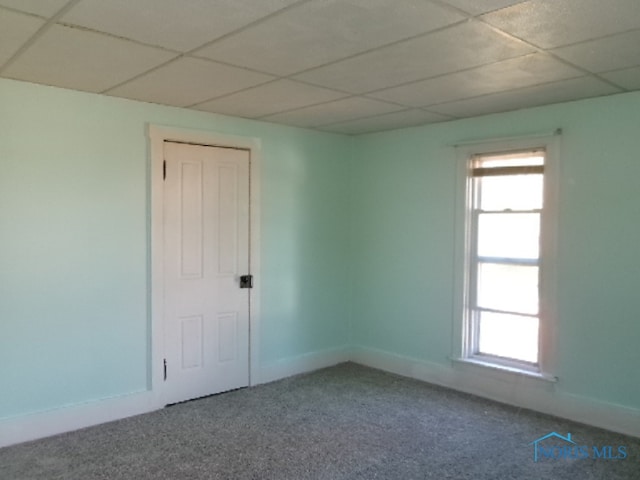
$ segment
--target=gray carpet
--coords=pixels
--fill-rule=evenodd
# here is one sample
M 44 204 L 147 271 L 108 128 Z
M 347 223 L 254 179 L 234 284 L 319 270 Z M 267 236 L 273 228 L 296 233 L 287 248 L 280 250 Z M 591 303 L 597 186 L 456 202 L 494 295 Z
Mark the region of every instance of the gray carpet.
M 640 480 L 640 440 L 485 400 L 349 363 L 249 389 L 240 390 L 177 405 L 152 413 L 0 450 L 0 480 L 56 480 L 133 479 L 137 480 L 244 479 L 302 480 L 307 479 L 483 479 Z M 532 441 L 552 431 L 565 435 L 570 432 L 579 445 L 626 446 L 627 459 L 543 459 L 534 463 Z

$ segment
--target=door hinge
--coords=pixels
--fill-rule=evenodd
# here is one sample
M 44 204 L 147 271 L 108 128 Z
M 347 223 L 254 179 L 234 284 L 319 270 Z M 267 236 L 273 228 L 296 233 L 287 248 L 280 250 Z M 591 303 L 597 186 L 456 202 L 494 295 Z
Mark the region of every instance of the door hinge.
M 240 276 L 240 288 L 249 288 L 249 289 L 253 288 L 253 276 L 251 275 L 244 275 Z
M 163 162 L 163 180 L 166 180 L 167 168 L 167 164 L 165 159 Z
M 164 379 L 165 382 L 167 379 L 167 362 L 165 358 L 163 361 Z

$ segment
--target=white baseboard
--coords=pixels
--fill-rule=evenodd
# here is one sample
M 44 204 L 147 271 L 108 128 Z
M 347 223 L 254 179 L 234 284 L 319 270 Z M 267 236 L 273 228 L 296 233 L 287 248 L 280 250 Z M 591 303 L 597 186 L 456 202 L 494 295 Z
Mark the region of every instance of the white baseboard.
M 353 347 L 351 360 L 356 363 L 408 377 L 443 386 L 500 402 L 533 410 L 640 438 L 640 409 L 618 405 L 561 392 L 560 385 L 543 380 L 505 372 L 500 372 L 473 365 L 444 365 L 427 362 L 382 351 L 363 347 Z
M 259 383 L 267 383 L 291 376 L 309 372 L 328 367 L 349 361 L 351 356 L 351 351 L 349 347 L 340 347 L 333 349 L 325 350 L 306 354 L 295 357 L 282 360 L 261 367 Z
M 309 372 L 349 361 L 509 404 L 526 408 L 633 436 L 640 437 L 640 409 L 616 405 L 562 392 L 557 385 L 546 381 L 484 369 L 476 366 L 459 365 L 451 366 L 426 362 L 415 359 L 365 347 L 342 347 L 303 355 L 271 363 L 260 368 L 260 379 L 255 384 L 266 383 L 295 375 Z M 0 420 L 0 447 L 11 445 L 84 428 L 156 410 L 161 407 L 152 391 L 147 391 Z
M 151 392 L 141 392 L 133 394 L 84 403 L 0 420 L 0 447 L 7 446 L 63 433 L 149 412 L 157 409 Z
M 67 406 L 50 410 L 8 418 L 0 419 L 0 448 L 7 446 L 93 426 L 156 410 L 162 406 L 150 390 L 133 394 L 109 398 L 101 400 Z M 260 368 L 260 378 L 254 384 L 265 383 L 350 361 L 350 350 L 346 347 L 333 349 L 307 354 L 273 363 Z

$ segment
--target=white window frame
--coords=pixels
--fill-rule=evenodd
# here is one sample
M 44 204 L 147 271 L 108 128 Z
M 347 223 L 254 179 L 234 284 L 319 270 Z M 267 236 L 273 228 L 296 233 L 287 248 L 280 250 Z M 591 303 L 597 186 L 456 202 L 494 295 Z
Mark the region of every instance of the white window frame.
M 556 296 L 557 288 L 557 266 L 558 200 L 560 129 L 552 133 L 514 138 L 462 143 L 455 146 L 457 161 L 456 191 L 454 305 L 452 358 L 459 362 L 470 363 L 499 370 L 538 377 L 555 381 L 556 354 L 555 341 L 558 321 Z M 471 161 L 474 155 L 503 154 L 542 148 L 545 152 L 543 204 L 541 219 L 540 261 L 538 363 L 533 365 L 518 361 L 475 355 L 471 329 L 473 325 L 470 315 L 469 294 L 471 290 L 469 271 L 473 267 L 472 250 L 473 232 L 471 227 L 472 215 L 472 188 Z

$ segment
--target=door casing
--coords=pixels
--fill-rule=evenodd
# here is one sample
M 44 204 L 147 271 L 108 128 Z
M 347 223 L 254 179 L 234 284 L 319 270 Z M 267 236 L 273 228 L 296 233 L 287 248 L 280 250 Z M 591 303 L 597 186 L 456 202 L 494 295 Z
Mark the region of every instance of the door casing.
M 148 259 L 149 271 L 148 307 L 149 315 L 149 330 L 147 387 L 152 393 L 154 407 L 160 408 L 164 405 L 162 395 L 164 346 L 163 337 L 164 305 L 163 297 L 164 283 L 163 261 L 164 255 L 163 232 L 164 191 L 163 182 L 164 141 L 170 141 L 209 146 L 246 149 L 250 151 L 249 182 L 249 196 L 250 220 L 249 243 L 250 269 L 254 279 L 254 285 L 250 292 L 249 339 L 249 387 L 260 383 L 259 368 L 260 287 L 261 283 L 260 268 L 260 190 L 261 142 L 258 138 L 236 136 L 204 131 L 177 128 L 158 125 L 148 125 L 149 154 L 149 194 L 150 215 L 148 229 L 150 252 Z

